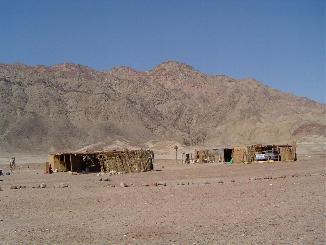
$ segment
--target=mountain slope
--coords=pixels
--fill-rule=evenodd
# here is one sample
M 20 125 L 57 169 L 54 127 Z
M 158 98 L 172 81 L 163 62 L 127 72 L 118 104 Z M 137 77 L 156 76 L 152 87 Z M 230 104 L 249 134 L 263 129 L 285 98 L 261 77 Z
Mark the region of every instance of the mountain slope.
M 291 142 L 311 134 L 326 136 L 325 128 L 326 122 L 326 106 L 305 98 L 283 93 L 268 87 L 252 79 L 238 80 L 225 76 L 209 76 L 195 70 L 188 65 L 168 60 L 147 72 L 140 72 L 128 67 L 117 67 L 108 72 L 100 72 L 84 66 L 72 64 L 62 64 L 49 67 L 41 66 L 32 67 L 24 65 L 0 65 L 0 151 L 23 151 L 75 149 L 100 142 L 109 143 L 117 139 L 126 140 L 135 144 L 143 144 L 151 140 L 174 140 L 184 144 L 194 145 L 203 144 L 237 144 Z

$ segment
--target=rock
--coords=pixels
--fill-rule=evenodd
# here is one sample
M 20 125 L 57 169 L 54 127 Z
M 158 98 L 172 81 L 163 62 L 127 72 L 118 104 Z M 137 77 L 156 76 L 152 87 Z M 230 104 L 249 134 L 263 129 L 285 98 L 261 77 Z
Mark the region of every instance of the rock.
M 15 185 L 14 185 L 9 188 L 11 189 L 19 189 L 19 187 Z
M 69 187 L 69 185 L 65 183 L 60 183 L 54 187 L 59 188 L 65 188 Z
M 221 184 L 225 183 L 224 182 L 223 180 L 220 180 L 216 183 Z
M 102 180 L 104 181 L 110 181 L 110 179 L 109 178 L 105 178 L 105 179 Z
M 264 177 L 264 179 L 272 179 L 272 177 L 271 176 L 268 176 Z
M 233 183 L 235 183 L 235 180 L 233 179 L 230 181 Z
M 148 184 L 142 184 L 142 186 L 151 186 Z
M 206 181 L 205 180 L 204 184 L 210 184 L 210 182 Z
M 99 181 L 102 181 L 104 179 L 100 178 Z
M 275 179 L 284 178 L 282 179 L 286 178 L 286 175 L 282 175 L 282 176 L 275 177 L 272 179 Z
M 103 176 L 103 173 L 101 172 L 99 173 L 97 173 L 97 175 L 98 177 Z
M 120 183 L 120 187 L 128 187 L 128 185 L 126 183 L 122 182 Z
M 158 182 L 157 185 L 166 186 L 167 186 L 166 182 Z
M 41 188 L 46 188 L 46 184 L 44 183 L 42 183 L 38 186 Z
M 115 170 L 111 170 L 109 173 L 109 175 L 114 175 L 118 173 L 115 171 Z

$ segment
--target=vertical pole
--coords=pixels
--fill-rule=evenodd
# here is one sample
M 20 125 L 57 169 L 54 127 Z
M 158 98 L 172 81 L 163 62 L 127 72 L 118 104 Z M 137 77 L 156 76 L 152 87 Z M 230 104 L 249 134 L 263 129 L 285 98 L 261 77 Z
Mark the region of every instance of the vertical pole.
M 178 149 L 178 148 L 177 144 L 174 148 L 176 152 L 176 164 L 178 159 L 177 153 Z
M 70 153 L 70 161 L 71 171 L 73 171 L 72 157 Z

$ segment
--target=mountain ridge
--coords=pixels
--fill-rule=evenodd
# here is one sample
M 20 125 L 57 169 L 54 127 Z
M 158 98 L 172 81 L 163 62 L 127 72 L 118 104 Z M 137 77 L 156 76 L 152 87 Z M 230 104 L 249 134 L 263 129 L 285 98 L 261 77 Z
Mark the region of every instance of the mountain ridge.
M 196 70 L 191 66 L 177 61 L 166 61 L 147 71 L 138 71 L 130 67 L 120 66 L 107 71 L 98 71 L 87 66 L 69 63 L 59 64 L 51 66 L 30 66 L 19 64 L 0 64 L 0 108 L 2 112 L 0 119 L 0 151 L 21 151 L 77 149 L 100 142 L 110 143 L 117 139 L 124 139 L 136 144 L 142 144 L 152 140 L 173 140 L 185 145 L 272 143 L 293 141 L 314 133 L 326 137 L 324 126 L 326 122 L 325 116 L 326 106 L 305 97 L 300 97 L 271 88 L 253 79 L 243 79 L 239 80 L 223 75 L 207 75 Z

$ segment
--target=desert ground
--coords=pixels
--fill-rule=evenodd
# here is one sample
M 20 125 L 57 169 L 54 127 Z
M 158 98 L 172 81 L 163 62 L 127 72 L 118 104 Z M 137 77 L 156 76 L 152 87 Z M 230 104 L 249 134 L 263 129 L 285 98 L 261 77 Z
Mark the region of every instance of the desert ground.
M 62 173 L 44 174 L 44 164 L 19 164 L 13 174 L 0 177 L 0 244 L 325 244 L 326 197 L 325 186 L 326 175 L 325 166 L 325 154 L 301 155 L 297 162 L 283 162 L 224 165 L 226 164 L 200 164 L 184 165 L 171 160 L 155 160 L 154 171 L 139 173 L 115 175 L 105 174 L 99 177 L 97 173 L 82 174 Z M 0 167 L 6 172 L 8 168 L 4 165 Z

